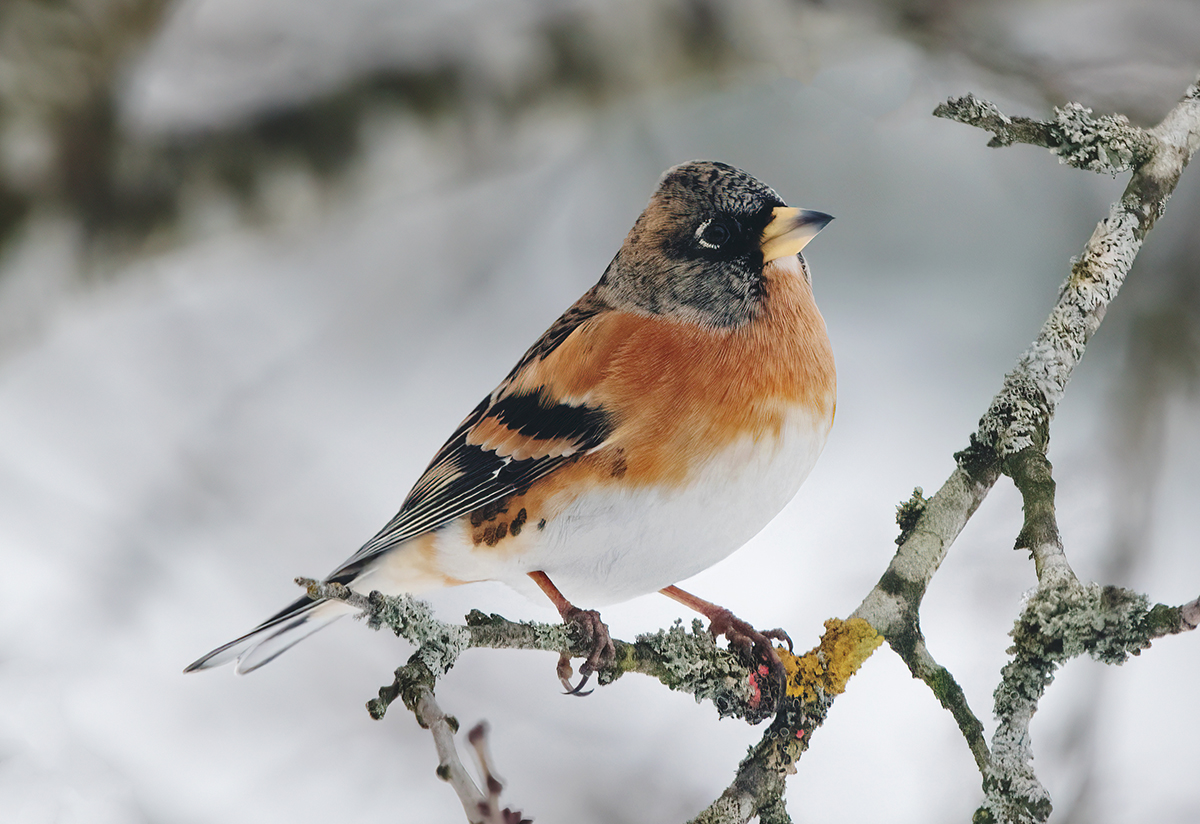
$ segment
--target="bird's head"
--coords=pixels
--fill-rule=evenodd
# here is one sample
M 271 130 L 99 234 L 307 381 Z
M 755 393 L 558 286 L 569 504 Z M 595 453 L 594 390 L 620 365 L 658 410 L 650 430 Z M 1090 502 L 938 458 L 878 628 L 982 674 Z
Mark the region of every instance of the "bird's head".
M 797 254 L 833 217 L 819 212 L 788 207 L 775 191 L 748 174 L 727 164 L 710 161 L 691 161 L 668 170 L 601 281 L 609 300 L 618 307 L 719 327 L 739 327 L 754 318 L 764 294 L 764 267 L 775 260 Z

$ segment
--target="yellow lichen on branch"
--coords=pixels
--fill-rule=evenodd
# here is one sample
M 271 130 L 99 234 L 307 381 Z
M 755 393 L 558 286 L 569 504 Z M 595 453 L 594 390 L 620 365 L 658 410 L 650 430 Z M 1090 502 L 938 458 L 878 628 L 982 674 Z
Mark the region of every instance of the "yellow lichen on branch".
M 825 631 L 818 646 L 802 656 L 796 656 L 784 649 L 777 649 L 787 674 L 787 696 L 806 701 L 816 700 L 819 691 L 827 695 L 835 695 L 843 692 L 849 679 L 884 640 L 866 620 L 852 617 L 849 621 L 830 619 L 825 622 Z

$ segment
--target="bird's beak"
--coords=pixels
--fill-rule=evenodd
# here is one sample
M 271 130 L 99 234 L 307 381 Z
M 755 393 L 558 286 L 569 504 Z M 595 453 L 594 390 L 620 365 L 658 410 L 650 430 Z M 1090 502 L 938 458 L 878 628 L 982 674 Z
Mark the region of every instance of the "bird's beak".
M 773 211 L 773 218 L 763 231 L 761 243 L 764 264 L 776 259 L 797 254 L 834 218 L 830 215 L 817 211 L 788 207 L 776 207 Z

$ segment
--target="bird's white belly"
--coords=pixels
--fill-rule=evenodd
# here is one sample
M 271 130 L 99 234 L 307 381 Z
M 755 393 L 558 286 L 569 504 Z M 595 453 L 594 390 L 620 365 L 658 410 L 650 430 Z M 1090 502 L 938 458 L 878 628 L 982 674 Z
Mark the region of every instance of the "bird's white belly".
M 813 467 L 825 443 L 832 420 L 797 409 L 778 437 L 739 440 L 700 469 L 691 485 L 683 488 L 645 487 L 633 489 L 599 488 L 573 502 L 541 530 L 526 529 L 508 552 L 485 551 L 471 545 L 470 537 L 462 522 L 448 526 L 439 537 L 439 568 L 459 580 L 500 580 L 533 597 L 544 598 L 526 573 L 541 569 L 568 599 L 580 606 L 601 606 L 655 591 L 689 577 L 722 560 L 760 531 L 792 498 Z

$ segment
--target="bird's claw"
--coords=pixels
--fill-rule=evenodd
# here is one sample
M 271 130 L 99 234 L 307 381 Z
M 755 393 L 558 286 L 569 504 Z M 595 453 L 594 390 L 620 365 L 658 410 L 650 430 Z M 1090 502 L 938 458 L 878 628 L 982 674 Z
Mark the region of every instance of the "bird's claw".
M 713 637 L 724 636 L 731 648 L 736 649 L 743 659 L 749 663 L 753 673 L 764 663 L 768 671 L 761 673 L 771 675 L 775 689 L 770 691 L 777 697 L 782 697 L 786 692 L 786 673 L 781 660 L 770 640 L 786 642 L 790 652 L 793 648 L 792 641 L 786 632 L 779 628 L 761 632 L 723 608 L 711 618 L 709 630 Z
M 794 646 L 792 640 L 786 631 L 781 628 L 777 628 L 769 630 L 763 631 L 762 634 L 765 638 L 786 642 L 789 652 L 794 652 Z
M 582 697 L 591 694 L 594 690 L 583 691 L 583 687 L 587 684 L 592 673 L 586 662 L 580 667 L 581 679 L 577 685 L 572 686 L 570 679 L 575 675 L 570 662 L 571 658 L 568 653 L 561 653 L 556 672 L 565 690 L 564 694 Z
M 588 653 L 580 667 L 581 681 L 573 687 L 570 682 L 573 672 L 570 662 L 570 655 L 564 652 L 560 657 L 556 672 L 568 695 L 585 696 L 591 694 L 592 690 L 582 691 L 592 674 L 601 669 L 612 664 L 616 658 L 616 651 L 608 629 L 596 610 L 584 610 L 572 607 L 570 612 L 563 617 L 570 633 L 584 646 L 588 648 Z

